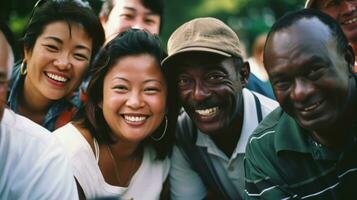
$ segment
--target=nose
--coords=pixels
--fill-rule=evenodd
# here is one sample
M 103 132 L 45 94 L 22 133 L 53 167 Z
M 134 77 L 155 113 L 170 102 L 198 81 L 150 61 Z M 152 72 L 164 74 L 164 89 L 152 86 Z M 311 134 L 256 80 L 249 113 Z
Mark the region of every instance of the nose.
M 132 26 L 132 28 L 141 30 L 145 29 L 145 25 L 143 21 L 139 19 L 137 19 Z
M 54 61 L 54 65 L 60 69 L 61 70 L 67 70 L 71 67 L 70 58 L 69 60 L 69 55 L 64 53 L 60 54 Z
M 205 99 L 211 95 L 211 93 L 209 89 L 203 84 L 200 82 L 196 82 L 196 84 L 193 92 L 192 95 L 193 100 L 198 102 L 201 101 L 205 100 Z
M 355 0 L 350 1 L 346 0 L 345 0 L 341 2 L 341 13 L 344 14 L 351 14 L 351 12 L 356 11 L 356 7 L 357 3 L 356 3 L 357 1 Z
M 128 98 L 126 102 L 126 106 L 127 106 L 133 109 L 138 109 L 144 106 L 145 104 L 142 98 L 142 97 L 139 92 L 135 91 L 128 93 Z
M 290 95 L 291 99 L 297 102 L 302 102 L 307 99 L 308 99 L 310 95 L 313 91 L 313 85 L 307 80 L 302 78 L 300 79 L 296 79 L 292 90 Z

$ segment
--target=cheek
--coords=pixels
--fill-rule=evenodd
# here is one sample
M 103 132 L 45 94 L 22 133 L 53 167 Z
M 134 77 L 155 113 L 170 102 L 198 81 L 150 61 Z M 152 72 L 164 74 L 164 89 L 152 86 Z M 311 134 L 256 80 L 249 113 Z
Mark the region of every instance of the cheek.
M 162 95 L 148 99 L 148 101 L 147 102 L 150 107 L 150 108 L 154 114 L 162 115 L 162 117 L 165 113 L 166 107 L 166 97 Z
M 89 65 L 86 61 L 86 63 L 77 63 L 73 64 L 73 77 L 71 77 L 75 79 L 74 82 L 79 83 L 77 82 L 81 82 L 84 75 L 87 70 L 88 70 Z

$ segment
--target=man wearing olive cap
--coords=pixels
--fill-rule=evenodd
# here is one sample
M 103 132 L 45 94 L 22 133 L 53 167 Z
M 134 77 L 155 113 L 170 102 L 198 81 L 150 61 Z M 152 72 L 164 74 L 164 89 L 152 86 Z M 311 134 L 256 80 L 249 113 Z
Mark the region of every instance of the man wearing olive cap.
M 325 13 L 329 15 L 337 21 L 338 21 L 346 36 L 351 44 L 356 56 L 357 54 L 357 0 L 307 0 L 305 6 L 307 8 L 311 8 L 318 9 Z M 357 64 L 355 61 L 355 72 L 357 72 Z M 355 59 L 357 61 L 357 55 Z
M 243 51 L 238 37 L 229 27 L 222 22 L 214 18 L 197 18 L 182 25 L 172 34 L 168 42 L 168 56 L 162 63 L 164 68 L 170 75 L 177 91 L 179 102 L 185 111 L 179 117 L 177 131 L 177 143 L 173 151 L 170 176 L 171 199 L 201 199 L 205 198 L 220 199 L 241 199 L 244 193 L 244 182 L 243 159 L 248 138 L 263 117 L 277 107 L 277 102 L 244 88 L 249 74 L 249 64 L 242 59 Z

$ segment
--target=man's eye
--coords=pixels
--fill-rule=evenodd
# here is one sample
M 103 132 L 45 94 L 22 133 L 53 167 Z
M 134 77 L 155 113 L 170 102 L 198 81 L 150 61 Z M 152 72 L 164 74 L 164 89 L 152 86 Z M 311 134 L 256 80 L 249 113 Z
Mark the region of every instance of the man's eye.
M 179 78 L 177 81 L 178 86 L 182 86 L 188 84 L 189 80 L 186 78 Z
M 278 80 L 273 82 L 273 87 L 277 88 L 278 89 L 287 89 L 290 85 L 290 81 L 284 80 Z
M 211 75 L 207 78 L 210 80 L 222 80 L 224 77 L 225 76 L 219 75 Z
M 325 8 L 329 8 L 337 6 L 339 6 L 340 2 L 337 0 L 330 0 L 332 1 L 328 1 L 322 6 Z

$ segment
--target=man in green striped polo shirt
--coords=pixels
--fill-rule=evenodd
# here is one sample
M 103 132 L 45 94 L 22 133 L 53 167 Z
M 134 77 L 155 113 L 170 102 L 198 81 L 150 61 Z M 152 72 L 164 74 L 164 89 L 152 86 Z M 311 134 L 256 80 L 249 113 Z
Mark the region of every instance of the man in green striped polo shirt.
M 277 99 L 281 106 L 265 118 L 248 141 L 244 163 L 246 180 L 245 199 L 357 199 L 357 77 L 353 70 L 355 58 L 353 51 L 337 22 L 327 15 L 317 10 L 306 9 L 285 15 L 275 23 L 269 32 L 264 53 L 264 62 Z

